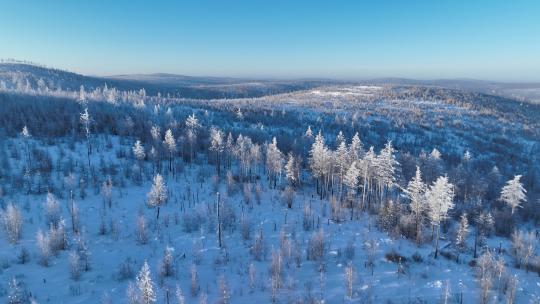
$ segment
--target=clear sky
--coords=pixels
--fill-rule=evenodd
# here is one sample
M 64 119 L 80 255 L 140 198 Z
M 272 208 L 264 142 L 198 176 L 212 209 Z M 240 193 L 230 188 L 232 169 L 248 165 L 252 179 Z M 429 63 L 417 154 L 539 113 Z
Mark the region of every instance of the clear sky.
M 251 0 L 183 1 L 25 0 L 1 0 L 0 5 L 0 57 L 26 60 L 86 74 L 100 75 L 161 72 L 196 75 L 279 77 L 369 78 L 373 77 L 462 78 L 520 81 L 540 81 L 540 0 L 484 0 L 379 1 Z

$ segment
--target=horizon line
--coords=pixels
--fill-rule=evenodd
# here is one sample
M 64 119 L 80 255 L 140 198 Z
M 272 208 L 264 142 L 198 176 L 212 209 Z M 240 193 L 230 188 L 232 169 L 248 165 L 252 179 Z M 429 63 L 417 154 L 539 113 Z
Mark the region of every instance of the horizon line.
M 35 66 L 40 68 L 56 70 L 88 77 L 103 78 L 118 78 L 130 76 L 156 76 L 161 75 L 176 76 L 198 78 L 218 78 L 244 80 L 279 81 L 324 81 L 347 82 L 378 81 L 416 81 L 420 82 L 455 81 L 470 81 L 487 82 L 503 84 L 540 84 L 540 80 L 504 80 L 477 78 L 465 76 L 447 77 L 438 77 L 428 78 L 409 76 L 378 76 L 374 77 L 364 76 L 309 76 L 263 75 L 238 75 L 234 76 L 234 73 L 228 74 L 195 74 L 172 72 L 161 72 L 157 71 L 153 72 L 118 73 L 108 74 L 97 74 L 87 73 L 80 71 L 72 70 L 68 68 L 58 67 L 29 60 L 24 60 L 12 58 L 0 58 L 0 64 L 22 64 Z

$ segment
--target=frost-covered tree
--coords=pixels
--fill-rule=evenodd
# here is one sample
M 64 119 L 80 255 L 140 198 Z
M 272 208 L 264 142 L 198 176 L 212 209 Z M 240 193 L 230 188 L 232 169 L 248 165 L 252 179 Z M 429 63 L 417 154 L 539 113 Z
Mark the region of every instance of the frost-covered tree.
M 183 292 L 180 286 L 178 285 L 177 284 L 175 293 L 176 299 L 177 304 L 185 304 L 185 297 Z
M 312 145 L 311 149 L 309 153 L 310 157 L 309 159 L 309 163 L 312 174 L 316 179 L 317 185 L 317 190 L 322 197 L 323 193 L 323 189 L 325 189 L 327 177 L 328 170 L 329 156 L 329 151 L 325 144 L 325 140 L 320 130 Z
M 353 161 L 347 171 L 344 178 L 344 184 L 347 186 L 348 190 L 348 198 L 350 202 L 351 216 L 351 220 L 353 219 L 354 207 L 354 199 L 357 190 L 360 173 L 358 169 L 355 161 Z
M 113 105 L 115 105 L 117 104 L 118 92 L 116 88 L 108 89 L 105 86 L 104 92 L 107 102 Z
M 231 168 L 232 164 L 232 159 L 234 152 L 235 148 L 234 144 L 234 140 L 231 132 L 229 132 L 225 141 L 224 147 L 223 150 L 225 151 L 226 155 L 226 167 Z
M 83 85 L 81 85 L 79 89 L 78 100 L 79 102 L 84 104 L 85 103 L 87 102 L 87 96 L 85 89 Z
M 48 225 L 52 225 L 55 227 L 57 227 L 60 220 L 61 215 L 60 204 L 56 197 L 50 191 L 47 195 L 44 208 L 45 206 L 46 220 Z
M 22 130 L 21 132 L 21 136 L 26 139 L 31 137 L 30 133 L 26 125 L 25 125 Z
M 138 161 L 143 161 L 146 155 L 144 148 L 142 145 L 140 140 L 137 140 L 132 148 L 133 154 Z
M 262 154 L 260 145 L 256 144 L 252 144 L 250 147 L 249 152 L 249 158 L 250 166 L 249 170 L 250 178 L 251 180 L 251 176 L 252 170 L 255 170 L 260 162 L 262 157 Z M 295 157 L 295 165 L 297 176 L 297 182 L 299 182 L 299 177 L 300 177 L 299 173 L 300 163 L 300 157 Z
M 347 266 L 345 268 L 344 279 L 345 277 L 345 285 L 347 293 L 347 297 L 348 299 L 352 299 L 353 295 L 355 272 L 353 265 L 349 262 Z
M 166 201 L 168 196 L 167 193 L 167 188 L 164 181 L 162 176 L 160 174 L 156 174 L 153 179 L 153 183 L 149 192 L 147 195 L 148 201 L 148 205 L 153 207 L 157 207 L 157 214 L 156 219 L 159 219 L 160 210 L 160 206 Z
M 456 237 L 456 243 L 457 247 L 461 250 L 463 250 L 467 247 L 466 242 L 467 237 L 469 232 L 469 225 L 466 213 L 463 213 L 460 218 L 459 228 L 458 229 Z
M 430 154 L 430 157 L 435 160 L 439 160 L 441 158 L 441 154 L 439 150 L 435 148 L 434 148 Z
M 267 145 L 266 154 L 266 164 L 269 175 L 270 183 L 274 185 L 274 189 L 277 185 L 277 178 L 281 175 L 283 164 L 284 159 L 283 158 L 283 154 L 277 146 L 277 141 L 275 137 L 274 137 L 271 143 Z
M 188 141 L 190 144 L 190 161 L 192 161 L 194 155 L 193 146 L 194 143 L 197 137 L 198 129 L 200 126 L 199 120 L 196 117 L 194 113 L 193 114 L 188 116 L 185 123 L 187 130 L 187 134 L 186 134 Z
M 223 274 L 219 279 L 218 285 L 219 287 L 219 298 L 217 303 L 220 304 L 229 304 L 231 300 L 231 293 L 228 282 Z
M 335 145 L 338 146 L 342 143 L 345 143 L 346 140 L 344 136 L 342 131 L 340 130 L 338 133 L 338 135 L 336 137 Z
M 155 289 L 154 284 L 152 280 L 150 270 L 147 262 L 145 261 L 141 269 L 136 278 L 137 285 L 139 292 L 139 296 L 142 304 L 148 304 L 156 302 L 156 294 L 154 290 Z
M 169 171 L 172 172 L 172 159 L 177 147 L 176 145 L 176 141 L 170 128 L 165 132 L 165 136 L 164 143 L 169 153 Z
M 477 265 L 477 272 L 480 285 L 481 293 L 481 303 L 485 304 L 489 303 L 489 295 L 491 288 L 493 284 L 493 280 L 496 274 L 495 260 L 492 253 L 488 249 L 483 255 L 478 258 Z
M 298 185 L 300 176 L 300 167 L 298 163 L 297 157 L 296 157 L 291 153 L 289 153 L 287 162 L 285 165 L 285 171 L 286 177 L 288 182 L 291 187 L 295 187 Z
M 362 156 L 363 156 L 364 150 L 363 145 L 360 139 L 358 132 L 357 131 L 354 135 L 348 148 L 349 158 L 349 162 L 355 161 L 359 161 Z
M 143 161 L 145 159 L 146 155 L 144 147 L 142 145 L 140 140 L 137 140 L 132 148 L 133 154 L 137 160 L 138 161 L 139 173 L 139 179 L 140 181 L 142 177 Z
M 426 155 L 423 151 L 421 155 L 420 154 L 420 158 L 423 165 L 422 170 L 424 174 L 424 177 L 427 183 L 430 184 L 442 173 L 443 166 L 443 162 L 441 158 L 441 153 L 436 147 L 430 153 Z
M 29 303 L 30 299 L 29 300 L 29 296 L 27 293 L 24 289 L 20 281 L 19 281 L 15 278 L 13 278 L 13 279 L 9 281 L 9 292 L 7 298 L 7 304 L 24 304 Z
M 22 226 L 23 222 L 21 213 L 18 207 L 13 204 L 12 202 L 7 205 L 5 212 L 0 210 L 0 218 L 3 230 L 5 231 L 8 241 L 13 244 L 17 243 L 21 237 L 22 231 Z
M 308 126 L 307 130 L 305 131 L 304 136 L 309 139 L 313 138 L 313 133 L 311 127 L 312 126 Z
M 113 183 L 111 178 L 110 176 L 106 179 L 108 180 L 103 181 L 101 189 L 101 193 L 103 201 L 103 207 L 105 210 L 105 206 L 107 206 L 112 209 L 112 197 Z
M 138 304 L 139 302 L 139 297 L 138 293 L 137 288 L 133 282 L 129 282 L 126 291 L 127 304 Z
M 345 140 L 341 140 L 334 154 L 334 159 L 336 168 L 339 178 L 339 184 L 340 196 L 342 193 L 342 189 L 343 181 L 345 174 L 349 168 L 349 164 L 358 160 L 349 161 L 349 152 Z
M 46 235 L 41 229 L 37 231 L 36 237 L 36 241 L 40 254 L 40 262 L 43 266 L 47 267 L 49 264 L 49 259 L 51 254 L 50 239 L 48 235 Z
M 90 157 L 92 152 L 91 139 L 91 117 L 88 110 L 88 107 L 85 107 L 83 112 L 81 113 L 80 114 L 80 121 L 84 128 L 85 134 L 87 141 L 87 154 L 88 168 L 92 167 L 91 166 L 91 159 Z M 84 87 L 81 86 L 82 91 L 84 92 Z
M 216 165 L 218 177 L 220 175 L 220 171 L 221 165 L 220 161 L 221 159 L 220 157 L 222 152 L 224 148 L 223 136 L 223 132 L 220 129 L 213 127 L 210 130 L 210 151 L 211 151 L 215 152 L 216 158 Z
M 173 254 L 174 250 L 171 246 L 167 246 L 165 250 L 164 255 L 159 265 L 159 276 L 162 278 L 169 277 L 173 276 L 175 271 L 174 260 Z
M 369 268 L 370 266 L 371 272 L 372 277 L 374 273 L 374 269 L 376 258 L 377 249 L 379 248 L 379 244 L 375 239 L 371 238 L 364 242 L 363 247 L 367 255 L 367 259 L 366 263 Z
M 282 287 L 283 281 L 283 267 L 284 269 L 283 257 L 280 251 L 276 250 L 272 250 L 270 264 L 269 268 L 271 288 L 272 290 L 272 297 L 274 300 L 278 290 Z
M 25 146 L 25 150 L 27 166 L 29 169 L 31 166 L 31 160 L 30 149 L 29 140 L 31 136 L 31 135 L 26 125 L 25 125 L 22 130 L 21 132 L 21 136 L 24 142 Z
M 81 259 L 79 254 L 76 250 L 71 252 L 70 253 L 68 257 L 70 274 L 71 278 L 76 281 L 80 279 L 82 269 L 81 264 Z
M 471 158 L 472 158 L 472 154 L 468 151 L 470 150 L 466 150 L 463 156 L 463 161 L 467 163 L 470 162 Z
M 394 185 L 395 179 L 395 173 L 396 169 L 399 164 L 395 158 L 395 150 L 392 145 L 392 141 L 388 141 L 385 146 L 380 153 L 376 158 L 376 168 L 377 166 L 376 178 L 378 183 L 378 187 L 380 198 L 381 203 L 386 190 Z
M 159 126 L 155 125 L 154 124 L 151 128 L 150 132 L 153 140 L 156 144 L 159 143 L 159 142 L 161 138 L 161 130 Z
M 252 153 L 251 149 L 254 145 L 251 140 L 248 136 L 244 136 L 240 134 L 236 141 L 236 145 L 233 149 L 233 155 L 235 155 L 237 159 L 239 164 L 239 168 L 241 172 L 240 175 L 244 177 L 247 177 L 249 173 L 253 159 L 252 157 L 256 157 Z
M 423 219 L 423 215 L 427 208 L 426 203 L 426 198 L 425 196 L 427 188 L 425 184 L 422 180 L 421 172 L 419 167 L 417 165 L 415 175 L 411 181 L 409 182 L 405 191 L 406 194 L 410 200 L 410 205 L 411 212 L 414 218 L 415 223 L 415 227 L 416 239 L 419 243 L 420 234 L 422 226 Z
M 84 271 L 89 271 L 91 268 L 91 263 L 90 261 L 91 253 L 88 246 L 87 242 L 84 236 L 84 233 L 80 233 L 75 237 L 76 249 L 77 253 L 79 256 L 81 268 Z
M 366 197 L 371 190 L 371 186 L 373 177 L 375 173 L 376 167 L 376 157 L 373 146 L 365 153 L 365 154 L 361 161 L 359 166 L 361 175 L 363 181 L 362 186 L 362 206 L 365 206 Z
M 136 237 L 138 244 L 139 244 L 143 245 L 147 243 L 148 239 L 147 230 L 147 225 L 145 217 L 142 214 L 137 217 L 136 226 Z
M 454 186 L 448 182 L 448 177 L 444 176 L 440 176 L 429 188 L 426 194 L 427 202 L 429 207 L 428 211 L 428 215 L 431 221 L 432 225 L 436 227 L 436 247 L 434 256 L 436 259 L 438 255 L 438 251 L 440 228 L 441 223 L 448 215 L 448 211 L 454 207 L 453 198 L 454 200 Z
M 199 280 L 199 276 L 197 268 L 195 264 L 192 264 L 191 268 L 190 269 L 191 279 L 190 290 L 191 294 L 193 297 L 199 294 L 200 289 Z
M 476 230 L 474 248 L 474 252 L 473 257 L 476 258 L 477 256 L 477 250 L 478 246 L 484 244 L 485 240 L 485 237 L 492 233 L 494 222 L 493 215 L 489 212 L 481 212 L 475 220 L 476 224 Z
M 515 230 L 511 237 L 512 245 L 512 253 L 516 261 L 516 266 L 520 268 L 525 267 L 528 273 L 528 271 L 531 266 L 529 264 L 529 260 L 535 256 L 536 248 L 538 245 L 537 237 L 535 236 L 534 232 L 529 232 L 519 231 Z
M 522 175 L 516 175 L 513 179 L 507 181 L 506 185 L 502 188 L 501 193 L 500 199 L 508 205 L 511 209 L 512 214 L 515 212 L 516 208 L 520 208 L 522 203 L 526 202 L 527 198 L 526 197 L 526 191 L 520 181 Z

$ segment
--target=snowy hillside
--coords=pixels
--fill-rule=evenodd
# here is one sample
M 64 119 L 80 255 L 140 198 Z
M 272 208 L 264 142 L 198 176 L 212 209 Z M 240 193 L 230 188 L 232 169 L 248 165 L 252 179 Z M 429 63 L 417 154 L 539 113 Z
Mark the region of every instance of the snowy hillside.
M 274 95 L 248 93 L 249 98 L 214 98 L 213 89 L 220 87 L 273 87 L 267 82 L 208 79 L 193 86 L 208 98 L 166 95 L 169 79 L 176 83 L 193 79 L 168 75 L 110 78 L 93 78 L 35 66 L 2 64 L 0 70 L 0 303 L 503 303 L 537 303 L 540 299 L 540 202 L 540 106 L 480 93 L 422 86 L 371 84 L 279 84 Z
M 6 61 L 8 62 L 0 62 L 0 88 L 15 88 L 21 91 L 31 88 L 35 89 L 62 90 L 78 91 L 81 85 L 90 91 L 106 86 L 122 91 L 138 91 L 142 89 L 151 95 L 175 96 L 173 97 L 202 99 L 209 98 L 230 98 L 262 96 L 266 95 L 299 90 L 313 87 L 330 81 L 316 80 L 297 80 L 293 81 L 261 80 L 212 77 L 195 77 L 167 74 L 129 75 L 121 75 L 104 77 L 86 76 L 57 69 L 50 68 L 29 63 Z

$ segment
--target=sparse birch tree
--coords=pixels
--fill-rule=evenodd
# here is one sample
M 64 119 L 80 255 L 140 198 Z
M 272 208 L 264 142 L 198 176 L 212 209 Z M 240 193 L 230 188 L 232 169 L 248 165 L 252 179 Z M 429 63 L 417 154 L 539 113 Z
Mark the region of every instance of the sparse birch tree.
M 194 113 L 193 114 L 188 116 L 185 123 L 187 128 L 187 134 L 186 134 L 188 141 L 190 145 L 190 164 L 193 160 L 194 154 L 193 146 L 195 141 L 197 137 L 198 129 L 200 126 L 199 122 Z
M 139 171 L 139 178 L 142 178 L 142 172 L 143 162 L 146 156 L 145 150 L 143 146 L 142 145 L 140 140 L 137 140 L 132 148 L 133 154 L 137 160 L 138 161 Z
M 438 255 L 439 244 L 440 224 L 448 217 L 448 211 L 454 207 L 453 199 L 454 197 L 454 186 L 448 182 L 448 178 L 445 176 L 440 176 L 430 187 L 426 194 L 427 200 L 429 206 L 428 215 L 433 226 L 436 227 L 436 246 L 434 258 L 436 259 Z
M 415 176 L 408 184 L 405 190 L 406 195 L 410 198 L 410 209 L 415 221 L 415 228 L 416 240 L 419 244 L 420 238 L 422 225 L 424 212 L 425 212 L 427 208 L 426 203 L 426 198 L 425 196 L 427 188 L 425 184 L 422 180 L 421 172 L 419 167 L 417 165 Z
M 216 152 L 215 153 L 216 157 L 216 161 L 217 175 L 220 176 L 220 172 L 221 166 L 220 160 L 221 152 L 223 151 L 224 147 L 223 137 L 223 133 L 220 129 L 213 127 L 212 127 L 210 131 L 210 151 Z
M 360 173 L 356 165 L 356 161 L 353 161 L 350 166 L 346 173 L 344 178 L 344 182 L 348 189 L 348 199 L 350 203 L 350 211 L 351 213 L 350 218 L 351 222 L 353 220 L 354 208 L 354 203 L 357 189 L 358 185 L 358 179 L 360 175 Z
M 283 163 L 283 154 L 277 146 L 277 141 L 275 137 L 274 137 L 271 143 L 267 145 L 266 156 L 266 164 L 269 174 L 270 183 L 276 188 L 277 184 L 277 178 L 281 175 Z
M 173 156 L 175 152 L 177 147 L 176 144 L 176 140 L 175 140 L 173 135 L 171 129 L 169 129 L 165 132 L 165 136 L 164 143 L 169 153 L 169 172 L 172 172 L 172 167 L 173 169 L 172 162 Z
M 155 207 L 157 207 L 157 214 L 156 219 L 159 220 L 160 206 L 166 201 L 168 196 L 167 193 L 167 188 L 164 181 L 162 176 L 160 174 L 156 174 L 153 179 L 153 183 L 149 193 L 147 195 L 148 201 L 148 205 Z
M 92 152 L 91 139 L 91 117 L 88 110 L 88 107 L 85 107 L 83 112 L 80 115 L 80 120 L 84 128 L 87 141 L 87 155 L 88 167 L 90 170 L 91 164 L 91 157 L 90 157 Z M 81 85 L 81 87 L 84 92 L 84 89 Z

